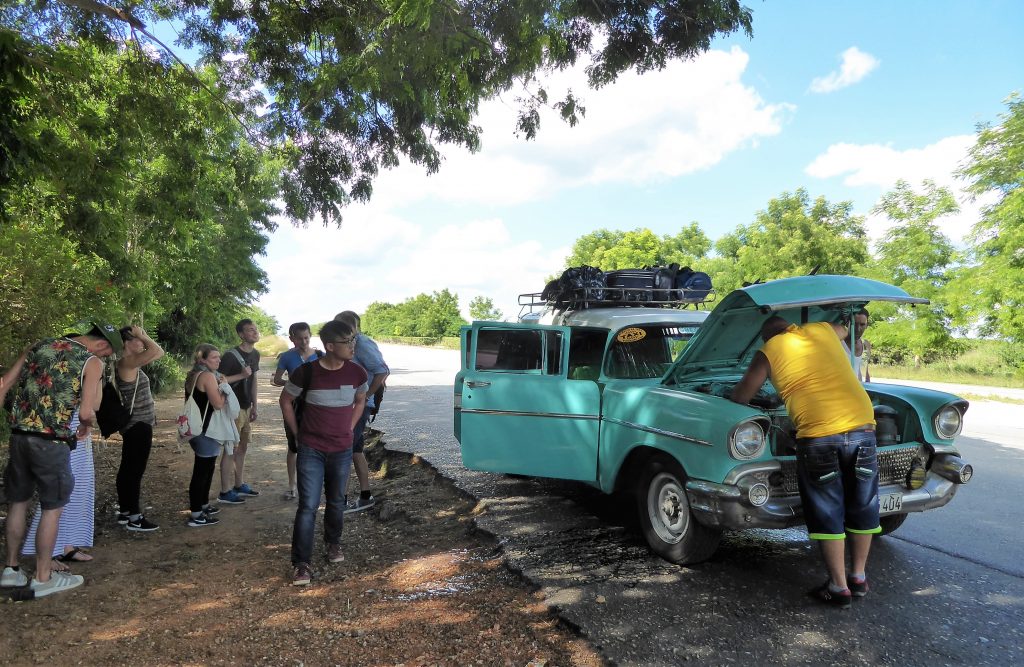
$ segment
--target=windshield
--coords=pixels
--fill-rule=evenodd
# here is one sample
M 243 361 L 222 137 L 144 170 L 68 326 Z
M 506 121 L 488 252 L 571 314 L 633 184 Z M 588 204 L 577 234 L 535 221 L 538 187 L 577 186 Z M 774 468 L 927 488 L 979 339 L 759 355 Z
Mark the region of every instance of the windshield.
M 606 376 L 613 378 L 661 378 L 674 361 L 685 348 L 690 339 L 699 329 L 698 325 L 686 326 L 654 324 L 625 327 L 614 336 L 607 358 Z

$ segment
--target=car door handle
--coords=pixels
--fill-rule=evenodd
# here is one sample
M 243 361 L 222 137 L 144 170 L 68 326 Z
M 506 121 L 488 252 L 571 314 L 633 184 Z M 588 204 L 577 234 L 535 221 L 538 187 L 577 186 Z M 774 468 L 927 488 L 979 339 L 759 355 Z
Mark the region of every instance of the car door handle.
M 466 385 L 471 388 L 479 388 L 488 387 L 492 384 L 488 381 L 467 381 Z

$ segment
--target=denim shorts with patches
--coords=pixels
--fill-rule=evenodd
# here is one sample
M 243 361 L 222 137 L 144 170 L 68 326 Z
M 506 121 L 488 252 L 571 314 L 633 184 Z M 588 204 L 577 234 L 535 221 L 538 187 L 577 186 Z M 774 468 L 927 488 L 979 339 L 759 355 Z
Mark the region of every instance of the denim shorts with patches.
M 799 488 L 806 525 L 810 539 L 843 539 L 846 533 L 880 533 L 878 485 L 878 469 L 875 431 L 866 429 L 859 429 L 844 433 L 814 438 L 799 439 L 797 449 L 797 465 Z

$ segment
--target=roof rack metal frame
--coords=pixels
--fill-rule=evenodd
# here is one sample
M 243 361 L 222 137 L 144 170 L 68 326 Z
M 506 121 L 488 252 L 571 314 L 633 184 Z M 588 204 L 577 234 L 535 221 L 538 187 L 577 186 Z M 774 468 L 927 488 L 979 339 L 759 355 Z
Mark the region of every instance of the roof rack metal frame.
M 537 309 L 543 311 L 549 308 L 558 311 L 598 308 L 647 307 L 677 309 L 691 308 L 696 309 L 717 299 L 717 292 L 713 289 L 705 290 L 644 288 L 588 287 L 568 290 L 560 292 L 556 299 L 545 299 L 542 292 L 520 294 L 517 301 L 520 306 L 519 320 Z

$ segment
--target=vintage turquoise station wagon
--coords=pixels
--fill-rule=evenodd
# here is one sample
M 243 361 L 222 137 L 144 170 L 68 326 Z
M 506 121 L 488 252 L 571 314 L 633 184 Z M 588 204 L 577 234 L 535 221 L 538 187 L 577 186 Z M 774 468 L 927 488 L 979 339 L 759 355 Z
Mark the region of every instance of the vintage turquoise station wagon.
M 726 296 L 712 312 L 690 308 L 609 306 L 605 303 L 582 303 L 580 308 L 546 312 L 535 321 L 518 323 L 476 322 L 462 332 L 462 367 L 455 380 L 455 430 L 465 466 L 469 469 L 582 481 L 607 493 L 620 492 L 634 497 L 641 528 L 652 550 L 674 563 L 693 563 L 706 559 L 716 550 L 722 530 L 789 527 L 803 523 L 797 486 L 794 428 L 770 381 L 748 406 L 727 399 L 761 344 L 759 329 L 775 313 L 794 323 L 841 320 L 871 302 L 928 303 L 888 284 L 847 276 L 816 275 L 776 280 L 739 289 Z M 960 456 L 955 443 L 969 402 L 950 394 L 899 385 L 870 383 L 864 385 L 876 409 L 883 533 L 897 529 L 908 515 L 947 504 L 974 471 Z

